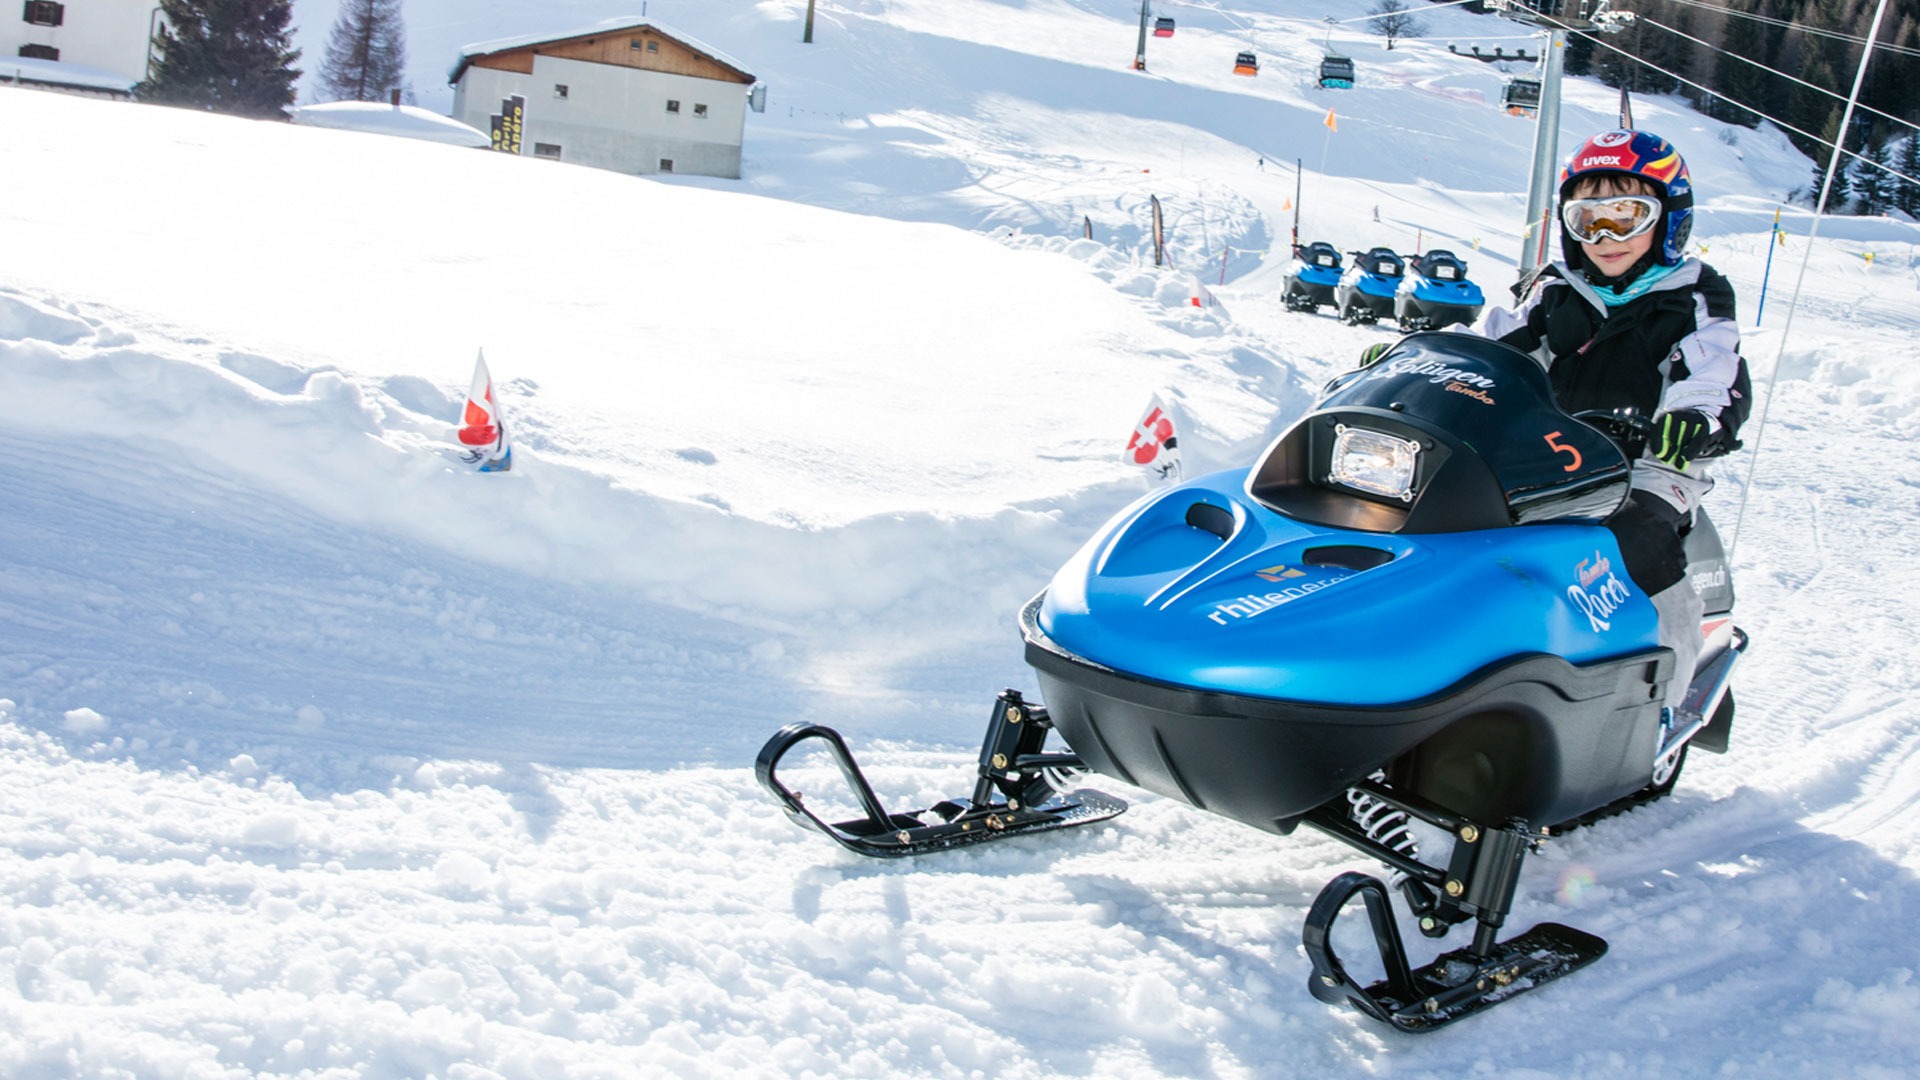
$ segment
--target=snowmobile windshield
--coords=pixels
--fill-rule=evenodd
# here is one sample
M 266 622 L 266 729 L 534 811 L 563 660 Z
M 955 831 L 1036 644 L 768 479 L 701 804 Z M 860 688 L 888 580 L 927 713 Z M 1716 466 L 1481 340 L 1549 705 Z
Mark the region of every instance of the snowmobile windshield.
M 1255 499 L 1290 516 L 1319 524 L 1381 532 L 1448 532 L 1547 522 L 1595 523 L 1613 513 L 1626 498 L 1630 465 L 1609 437 L 1558 409 L 1545 374 L 1532 358 L 1508 346 L 1467 333 L 1427 332 L 1406 336 L 1373 365 L 1334 379 L 1319 406 L 1275 441 L 1248 477 L 1247 492 Z

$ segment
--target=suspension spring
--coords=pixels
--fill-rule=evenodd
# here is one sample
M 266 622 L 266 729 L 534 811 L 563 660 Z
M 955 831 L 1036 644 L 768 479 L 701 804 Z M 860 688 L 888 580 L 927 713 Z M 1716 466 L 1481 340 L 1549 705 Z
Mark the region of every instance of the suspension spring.
M 1368 838 L 1397 853 L 1411 859 L 1417 857 L 1417 839 L 1408 826 L 1410 819 L 1404 812 L 1357 789 L 1349 788 L 1347 795 L 1350 805 L 1350 817 Z M 1376 772 L 1370 779 L 1379 782 L 1384 781 L 1384 772 Z

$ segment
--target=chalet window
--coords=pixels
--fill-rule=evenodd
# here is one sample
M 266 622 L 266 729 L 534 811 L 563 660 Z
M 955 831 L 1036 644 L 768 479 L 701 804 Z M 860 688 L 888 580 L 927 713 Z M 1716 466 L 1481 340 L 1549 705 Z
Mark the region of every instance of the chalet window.
M 631 51 L 645 51 L 651 53 L 658 53 L 658 42 L 654 40 L 630 39 L 629 46 Z
M 659 160 L 659 172 L 666 173 L 670 173 L 674 171 L 674 164 L 673 159 L 668 159 L 664 158 Z
M 569 95 L 569 86 L 566 84 L 555 84 L 554 89 L 554 97 L 557 99 L 567 99 Z
M 650 53 L 658 53 L 658 42 L 656 41 L 649 40 L 646 45 L 646 51 Z
M 562 156 L 562 149 L 561 145 L 536 142 L 533 149 L 534 157 L 542 159 L 560 160 Z
M 27 0 L 24 6 L 23 21 L 30 24 L 55 27 L 63 25 L 64 4 L 45 0 Z
M 21 45 L 18 51 L 19 57 L 26 58 L 53 61 L 58 61 L 60 54 L 59 49 L 54 47 L 35 44 Z
M 706 118 L 708 114 L 708 105 L 696 103 L 693 108 L 693 116 L 696 118 Z
M 666 103 L 666 112 L 673 114 L 679 114 L 681 105 L 679 100 L 675 99 L 668 99 Z

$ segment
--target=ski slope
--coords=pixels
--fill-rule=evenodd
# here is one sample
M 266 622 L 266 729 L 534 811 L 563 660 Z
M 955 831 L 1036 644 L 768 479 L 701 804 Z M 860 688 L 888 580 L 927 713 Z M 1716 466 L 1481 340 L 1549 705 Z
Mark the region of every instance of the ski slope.
M 808 719 L 845 731 L 888 802 L 917 807 L 964 792 L 994 693 L 1030 687 L 1012 616 L 1099 523 L 1146 489 L 1119 451 L 1152 393 L 1174 405 L 1189 472 L 1245 463 L 1382 331 L 1282 312 L 1276 296 L 1298 191 L 1303 240 L 1455 248 L 1491 296 L 1513 280 L 1532 128 L 1495 110 L 1502 73 L 1443 50 L 1514 29 L 1451 9 L 1418 12 L 1435 34 L 1387 52 L 1351 25 L 1333 36 L 1361 65 L 1353 92 L 1313 90 L 1306 64 L 1361 0 L 1288 15 L 1267 4 L 1162 5 L 1181 25 L 1130 73 L 1139 7 L 1094 0 L 892 0 L 818 5 L 815 46 L 798 44 L 804 0 L 650 2 L 648 15 L 725 48 L 771 86 L 769 111 L 749 116 L 744 178 L 647 180 L 400 139 L 0 89 L 10 177 L 30 178 L 33 196 L 0 201 L 0 1075 L 19 1077 L 1705 1076 L 1907 1077 L 1920 1068 L 1920 994 L 1908 929 L 1920 906 L 1916 491 L 1920 228 L 1906 221 L 1810 218 L 1789 206 L 1785 246 L 1771 246 L 1772 213 L 1810 167 L 1774 133 L 1728 129 L 1663 99 L 1635 103 L 1640 123 L 1679 142 L 1703 196 L 1696 239 L 1738 289 L 1761 408 L 1711 500 L 1735 547 L 1739 621 L 1752 636 L 1730 754 L 1692 756 L 1674 797 L 1555 841 L 1531 861 L 1511 923 L 1569 922 L 1610 941 L 1594 968 L 1430 1038 L 1402 1038 L 1309 997 L 1298 929 L 1321 884 L 1367 862 L 1315 834 L 1282 840 L 1107 781 L 1133 808 L 1106 825 L 895 864 L 862 861 L 790 826 L 751 779 L 752 754 L 778 725 Z M 419 96 L 462 43 L 597 21 L 600 5 L 409 2 L 409 41 Z M 513 473 L 478 477 L 456 461 L 453 422 L 482 348 L 517 443 Z M 1609 124 L 1615 91 L 1570 83 L 1561 145 Z M 1149 195 L 1166 206 L 1176 268 L 1155 270 L 1145 235 Z M 303 42 L 317 58 L 332 6 L 302 1 Z M 1228 73 L 1250 40 L 1263 55 L 1257 80 Z M 824 793 L 831 770 L 801 767 L 789 779 Z M 1197 277 L 1221 303 L 1191 307 Z

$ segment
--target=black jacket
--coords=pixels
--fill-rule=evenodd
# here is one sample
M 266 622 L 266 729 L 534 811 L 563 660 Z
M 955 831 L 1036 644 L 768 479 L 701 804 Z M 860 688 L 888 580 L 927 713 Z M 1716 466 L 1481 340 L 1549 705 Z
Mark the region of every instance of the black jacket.
M 1542 270 L 1524 289 L 1522 304 L 1515 311 L 1491 310 L 1478 331 L 1531 354 L 1545 366 L 1560 406 L 1570 412 L 1630 407 L 1649 417 L 1679 409 L 1698 409 L 1715 425 L 1715 452 L 1737 447 L 1736 434 L 1752 408 L 1751 387 L 1746 364 L 1740 354 L 1733 288 L 1721 274 L 1696 259 L 1688 259 L 1647 293 L 1618 308 L 1608 308 L 1584 276 L 1557 263 Z

